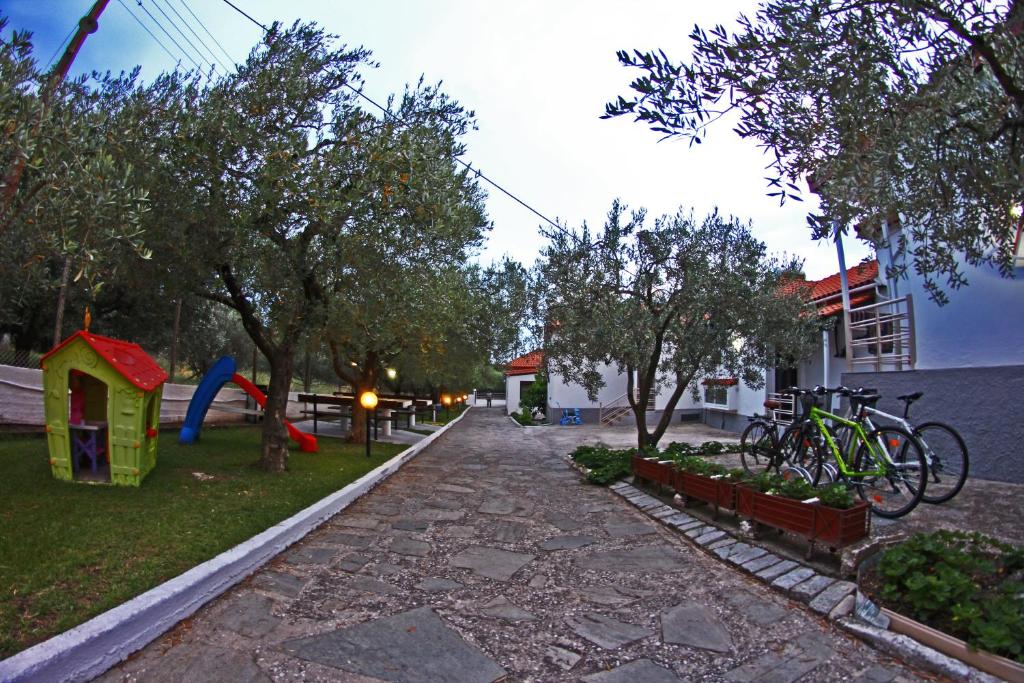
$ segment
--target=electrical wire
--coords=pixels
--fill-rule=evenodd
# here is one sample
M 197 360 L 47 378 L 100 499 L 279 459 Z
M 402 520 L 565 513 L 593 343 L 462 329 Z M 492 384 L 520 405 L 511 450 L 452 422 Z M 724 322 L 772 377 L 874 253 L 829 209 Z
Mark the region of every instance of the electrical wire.
M 191 61 L 197 70 L 201 71 L 202 67 L 188 54 L 174 38 L 142 3 L 142 0 L 136 0 L 136 4 L 144 11 L 157 26 L 171 41 L 188 60 Z
M 211 39 L 225 56 L 231 64 L 237 64 L 237 60 L 232 57 L 225 49 L 221 43 L 217 39 L 209 30 L 204 23 L 191 9 L 185 0 L 178 0 L 186 10 L 195 20 L 204 31 Z
M 168 54 L 175 63 L 180 63 L 180 58 L 175 56 L 164 44 L 142 21 L 130 8 L 123 0 L 118 0 L 119 4 L 132 16 L 152 39 Z
M 270 31 L 268 27 L 261 23 L 245 12 L 238 7 L 229 0 L 223 0 L 224 2 L 253 23 L 262 28 L 266 32 Z
M 185 33 L 182 29 L 178 22 L 176 22 L 162 9 L 158 0 L 152 0 L 153 5 L 164 17 L 192 49 L 199 58 L 202 63 L 204 69 L 208 64 L 212 69 L 215 74 L 217 70 L 216 65 L 204 56 L 202 53 Z
M 46 64 L 45 71 L 48 71 L 59 53 L 64 49 L 78 26 L 77 23 L 72 25 L 72 26 L 68 33 L 63 40 L 58 46 Z
M 173 13 L 178 17 L 181 22 L 204 48 L 209 55 L 219 64 L 226 73 L 230 73 L 231 69 L 225 64 L 192 28 L 188 22 L 174 7 L 170 0 L 164 0 L 164 2 Z
M 454 156 L 453 159 L 480 178 L 558 230 L 570 235 L 573 233 L 549 218 L 503 187 L 485 175 L 479 169 L 473 169 L 470 164 Z M 353 86 L 346 83 L 345 86 L 376 107 L 393 120 L 401 121 L 386 108 L 369 97 Z M 228 0 L 222 0 L 254 24 L 262 28 L 265 32 L 270 30 L 267 27 L 240 9 Z

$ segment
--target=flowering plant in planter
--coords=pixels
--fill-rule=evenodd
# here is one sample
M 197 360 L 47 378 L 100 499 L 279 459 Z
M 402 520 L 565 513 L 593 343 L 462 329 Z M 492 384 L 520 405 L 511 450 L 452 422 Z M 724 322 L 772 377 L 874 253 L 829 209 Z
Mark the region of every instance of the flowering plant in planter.
M 676 491 L 683 497 L 700 500 L 714 505 L 716 514 L 721 507 L 731 510 L 735 508 L 735 483 L 744 477 L 744 471 L 737 469 L 729 470 L 717 463 L 710 463 L 702 458 L 690 455 L 682 455 L 675 458 L 679 473 L 675 482 Z

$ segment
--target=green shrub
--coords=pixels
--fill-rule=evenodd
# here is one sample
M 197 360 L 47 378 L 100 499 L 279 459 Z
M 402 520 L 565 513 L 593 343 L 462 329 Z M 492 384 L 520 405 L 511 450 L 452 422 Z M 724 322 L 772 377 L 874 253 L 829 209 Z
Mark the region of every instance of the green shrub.
M 512 411 L 511 416 L 515 421 L 521 425 L 526 426 L 530 426 L 535 424 L 534 420 L 533 420 L 531 415 L 527 412 L 520 413 L 517 411 Z
M 631 458 L 636 453 L 635 449 L 612 450 L 604 446 L 581 446 L 575 449 L 570 455 L 571 459 L 589 470 L 587 477 L 588 482 L 598 485 L 607 485 L 631 474 Z
M 681 455 L 671 458 L 679 470 L 696 475 L 707 476 L 723 475 L 728 471 L 725 467 L 717 463 L 711 463 L 701 457 L 690 455 Z
M 844 484 L 840 482 L 836 482 L 823 488 L 818 491 L 818 497 L 822 505 L 839 509 L 848 509 L 854 505 L 854 496 L 852 491 Z
M 913 618 L 965 640 L 971 645 L 1024 663 L 1024 651 L 1020 634 L 1024 632 L 1024 547 L 1006 544 L 977 533 L 940 531 L 928 534 L 917 534 L 905 542 L 886 551 L 878 566 L 878 575 L 882 582 L 880 597 L 889 606 Z

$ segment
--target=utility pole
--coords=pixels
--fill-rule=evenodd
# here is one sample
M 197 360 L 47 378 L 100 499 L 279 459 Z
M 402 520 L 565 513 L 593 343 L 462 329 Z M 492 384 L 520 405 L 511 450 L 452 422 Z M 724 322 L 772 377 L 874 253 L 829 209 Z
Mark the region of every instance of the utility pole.
M 33 135 L 37 135 L 45 114 L 45 109 L 57 86 L 63 81 L 87 36 L 98 31 L 98 20 L 110 0 L 96 0 L 89 12 L 79 20 L 78 29 L 55 68 L 47 78 L 40 94 L 42 104 Z M 5 176 L 2 192 L 3 208 L 3 215 L 8 215 L 26 164 L 25 154 L 16 154 Z

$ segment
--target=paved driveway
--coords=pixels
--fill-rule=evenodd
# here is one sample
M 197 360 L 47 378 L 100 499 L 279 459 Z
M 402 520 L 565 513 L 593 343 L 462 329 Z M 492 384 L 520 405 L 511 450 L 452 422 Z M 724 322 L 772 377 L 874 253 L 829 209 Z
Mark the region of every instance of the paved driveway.
M 494 681 L 671 681 L 916 680 L 914 674 L 854 639 L 832 629 L 821 619 L 698 551 L 672 532 L 639 514 L 605 489 L 584 485 L 562 457 L 566 445 L 540 431 L 517 428 L 497 409 L 473 409 L 466 418 L 385 483 L 280 556 L 255 575 L 104 676 L 104 680 L 185 681 Z

